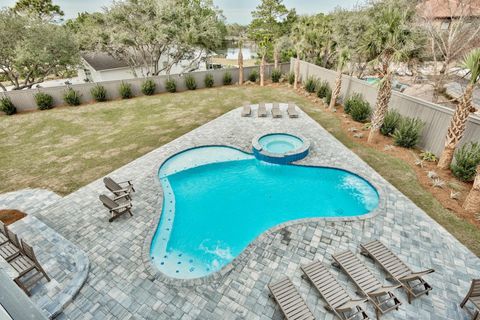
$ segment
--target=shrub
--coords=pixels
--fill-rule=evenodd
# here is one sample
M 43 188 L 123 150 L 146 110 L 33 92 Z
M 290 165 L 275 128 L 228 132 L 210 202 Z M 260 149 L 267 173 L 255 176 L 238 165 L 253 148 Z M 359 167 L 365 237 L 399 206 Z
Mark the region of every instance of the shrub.
M 295 74 L 294 72 L 290 72 L 287 74 L 288 82 L 291 85 L 293 85 L 295 81 Z
M 317 83 L 318 82 L 315 78 L 311 77 L 309 77 L 305 82 L 304 86 L 306 91 L 310 93 L 314 93 L 316 91 Z
M 329 91 L 331 91 L 329 84 L 325 81 L 323 81 L 318 84 L 317 83 L 316 92 L 318 97 L 322 99 L 326 97 Z
M 358 93 L 355 93 L 347 99 L 344 104 L 344 111 L 346 114 L 350 114 L 351 107 L 355 104 L 363 102 L 364 100 L 362 95 Z
M 123 81 L 120 85 L 119 90 L 120 95 L 122 99 L 129 99 L 133 97 L 132 89 L 131 88 L 131 84 L 124 82 Z
M 463 181 L 471 181 L 474 179 L 476 172 L 476 168 L 480 163 L 480 144 L 471 142 L 472 143 L 462 146 L 455 154 L 455 161 L 451 165 L 451 169 L 454 176 Z
M 165 86 L 167 91 L 171 93 L 175 93 L 176 91 L 176 81 L 174 79 L 170 79 L 166 81 L 166 85 Z
M 7 115 L 12 115 L 16 113 L 16 108 L 9 98 L 7 97 L 4 97 L 0 98 L 0 111 L 2 111 Z
M 391 136 L 395 131 L 395 130 L 399 125 L 402 118 L 400 114 L 397 111 L 393 110 L 389 110 L 385 116 L 384 121 L 380 129 L 381 134 L 382 134 L 386 136 Z
M 90 90 L 91 94 L 95 101 L 99 102 L 103 102 L 107 100 L 107 91 L 104 86 L 99 85 L 97 85 Z
M 187 75 L 185 78 L 185 86 L 190 90 L 195 90 L 197 87 L 196 81 L 194 77 L 191 75 Z
M 279 82 L 282 75 L 282 74 L 281 70 L 277 69 L 273 69 L 275 70 L 272 70 L 271 77 L 273 83 L 277 83 Z
M 420 155 L 421 159 L 425 161 L 432 162 L 436 162 L 438 160 L 436 156 L 436 155 L 429 151 L 423 151 Z
M 259 76 L 259 74 L 257 70 L 252 70 L 248 77 L 249 81 L 254 82 L 256 82 Z
M 329 86 L 325 97 L 324 98 L 324 102 L 328 105 L 329 105 L 332 97 L 332 90 L 330 88 Z
M 147 79 L 142 83 L 141 90 L 144 95 L 149 96 L 153 95 L 155 92 L 156 85 L 154 81 L 150 79 Z
M 68 88 L 65 92 L 63 98 L 65 102 L 66 103 L 71 106 L 77 106 L 81 104 L 81 100 L 80 102 L 81 95 L 76 91 L 72 88 Z
M 205 87 L 210 88 L 212 88 L 214 84 L 214 78 L 212 74 L 209 73 L 205 75 L 204 84 L 205 82 Z
M 361 100 L 357 100 L 350 106 L 349 113 L 353 120 L 358 122 L 362 122 L 363 123 L 368 121 L 369 120 L 372 113 L 372 110 L 368 102 L 362 99 Z
M 53 97 L 50 95 L 42 92 L 38 92 L 40 93 L 35 94 L 34 98 L 36 103 L 39 110 L 44 110 L 51 109 L 53 106 Z
M 398 126 L 395 130 L 393 134 L 394 143 L 399 146 L 407 148 L 411 148 L 415 147 L 419 139 L 422 128 L 423 130 L 424 123 L 420 119 L 414 118 L 410 118 L 406 117 L 401 120 Z
M 231 85 L 232 81 L 232 76 L 230 72 L 225 72 L 224 76 L 223 77 L 223 84 L 226 85 Z

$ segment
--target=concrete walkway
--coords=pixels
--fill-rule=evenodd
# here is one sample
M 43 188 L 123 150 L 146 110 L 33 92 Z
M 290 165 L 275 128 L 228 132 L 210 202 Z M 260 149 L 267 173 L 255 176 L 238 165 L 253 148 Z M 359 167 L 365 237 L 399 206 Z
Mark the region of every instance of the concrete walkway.
M 134 197 L 134 217 L 123 216 L 113 223 L 108 223 L 108 212 L 99 204 L 98 195 L 106 191 L 100 179 L 59 200 L 46 210 L 33 214 L 85 251 L 91 263 L 88 279 L 73 302 L 66 307 L 60 319 L 282 319 L 280 310 L 268 296 L 267 283 L 284 275 L 291 277 L 317 318 L 330 320 L 334 317 L 325 311 L 323 302 L 310 284 L 301 279 L 300 265 L 318 259 L 329 265 L 333 253 L 348 249 L 358 252 L 360 243 L 377 238 L 386 244 L 415 270 L 432 267 L 437 271 L 426 278 L 435 289 L 429 294 L 408 304 L 404 292 L 397 289 L 396 294 L 404 302 L 399 311 L 389 313 L 382 319 L 466 320 L 469 316 L 457 306 L 468 289 L 471 278 L 480 277 L 480 260 L 353 153 L 301 111 L 299 119 L 256 118 L 240 118 L 240 109 L 236 109 L 115 171 L 110 176 L 120 179 L 133 179 L 137 191 Z M 183 285 L 154 276 L 154 268 L 148 259 L 149 239 L 161 212 L 162 194 L 156 173 L 161 163 L 168 157 L 182 150 L 196 146 L 216 144 L 228 145 L 250 151 L 252 138 L 259 133 L 285 131 L 301 134 L 312 142 L 310 155 L 301 163 L 314 165 L 339 167 L 350 170 L 365 177 L 376 185 L 384 204 L 376 216 L 363 220 L 342 221 L 321 219 L 289 226 L 277 231 L 267 232 L 252 243 L 248 251 L 237 260 L 228 274 L 221 278 L 196 285 Z M 355 289 L 343 273 L 331 268 L 353 297 Z M 364 257 L 360 257 L 380 279 L 385 279 L 378 267 Z M 368 313 L 374 318 L 372 307 L 367 306 Z

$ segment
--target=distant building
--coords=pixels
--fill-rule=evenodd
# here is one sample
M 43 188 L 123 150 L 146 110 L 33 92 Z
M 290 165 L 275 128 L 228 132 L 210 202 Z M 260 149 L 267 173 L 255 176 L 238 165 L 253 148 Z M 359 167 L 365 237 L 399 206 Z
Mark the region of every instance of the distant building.
M 480 23 L 480 0 L 422 0 L 417 7 L 418 12 L 420 16 L 426 19 L 433 20 L 436 27 L 442 30 L 448 30 L 450 27 L 453 20 L 458 19 L 465 19 L 467 23 L 478 24 Z
M 78 77 L 89 82 L 98 82 L 116 80 L 130 79 L 135 78 L 134 72 L 127 62 L 120 60 L 118 60 L 105 53 L 91 52 L 81 53 L 81 65 L 78 70 Z M 191 61 L 185 60 L 175 65 L 171 69 L 170 74 L 182 73 L 199 70 L 206 70 L 206 62 L 198 62 L 191 66 Z M 142 77 L 142 69 L 138 66 L 135 70 L 137 77 Z M 159 67 L 162 69 L 166 60 L 164 59 L 159 61 Z M 164 72 L 160 74 L 166 74 Z

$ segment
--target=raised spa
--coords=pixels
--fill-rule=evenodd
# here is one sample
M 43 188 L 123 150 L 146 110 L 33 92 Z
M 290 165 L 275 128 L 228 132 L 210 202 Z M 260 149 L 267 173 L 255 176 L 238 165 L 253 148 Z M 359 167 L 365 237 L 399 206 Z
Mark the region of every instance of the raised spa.
M 268 229 L 286 222 L 305 218 L 346 217 L 363 215 L 375 209 L 378 205 L 379 199 L 375 188 L 364 179 L 350 172 L 332 168 L 274 164 L 258 160 L 255 156 L 230 147 L 220 146 L 211 146 L 191 149 L 180 153 L 167 160 L 159 169 L 159 177 L 164 192 L 162 212 L 156 232 L 151 244 L 150 253 L 153 262 L 163 274 L 171 278 L 188 279 L 203 277 L 220 270 L 236 257 L 256 238 Z
M 256 157 L 261 160 L 273 163 L 281 164 L 285 164 L 305 158 L 308 154 L 310 145 L 306 138 L 286 133 L 272 133 L 264 135 L 257 136 L 252 140 L 253 152 Z

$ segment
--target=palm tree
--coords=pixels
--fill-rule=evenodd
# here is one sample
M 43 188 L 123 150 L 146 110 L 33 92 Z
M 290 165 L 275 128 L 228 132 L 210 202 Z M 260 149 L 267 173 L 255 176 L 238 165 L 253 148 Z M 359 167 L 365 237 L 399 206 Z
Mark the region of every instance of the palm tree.
M 298 84 L 300 81 L 300 59 L 304 56 L 304 52 L 306 40 L 306 33 L 305 28 L 306 30 L 305 24 L 301 22 L 303 21 L 299 21 L 293 25 L 290 37 L 293 44 L 296 52 L 296 56 L 294 68 L 294 72 L 295 76 L 294 81 L 294 89 L 298 89 Z
M 480 48 L 472 50 L 469 54 L 466 55 L 462 66 L 470 71 L 470 80 L 462 97 L 459 104 L 456 109 L 447 132 L 445 143 L 445 147 L 439 160 L 438 167 L 445 169 L 449 168 L 452 161 L 456 146 L 463 136 L 469 114 L 476 111 L 472 104 L 472 97 L 474 89 L 480 78 Z
M 476 174 L 473 186 L 466 199 L 463 206 L 465 210 L 474 213 L 476 213 L 480 212 L 480 165 L 478 165 L 476 170 Z
M 239 40 L 238 43 L 239 48 L 238 57 L 239 76 L 239 85 L 242 85 L 244 80 L 244 66 L 242 48 L 243 44 L 243 40 Z
M 335 87 L 332 93 L 331 102 L 330 100 L 329 110 L 334 111 L 335 109 L 336 101 L 340 93 L 341 89 L 343 70 L 347 62 L 349 61 L 350 57 L 349 50 L 345 47 L 340 53 L 338 58 L 337 67 L 337 76 L 335 84 Z
M 260 69 L 260 86 L 264 86 L 265 72 L 265 67 L 266 59 L 265 59 L 267 54 L 270 50 L 272 45 L 270 37 L 266 36 L 260 42 L 258 46 L 258 54 L 259 52 L 261 58 Z
M 405 1 L 397 1 L 391 0 L 374 5 L 370 13 L 371 19 L 371 25 L 365 33 L 360 49 L 369 57 L 369 61 L 376 66 L 380 66 L 378 70 L 382 77 L 379 86 L 375 109 L 372 119 L 368 142 L 374 142 L 379 130 L 383 123 L 385 115 L 388 110 L 388 105 L 391 95 L 392 81 L 393 71 L 391 67 L 393 63 L 406 60 L 421 46 L 419 34 L 413 24 L 415 10 Z

